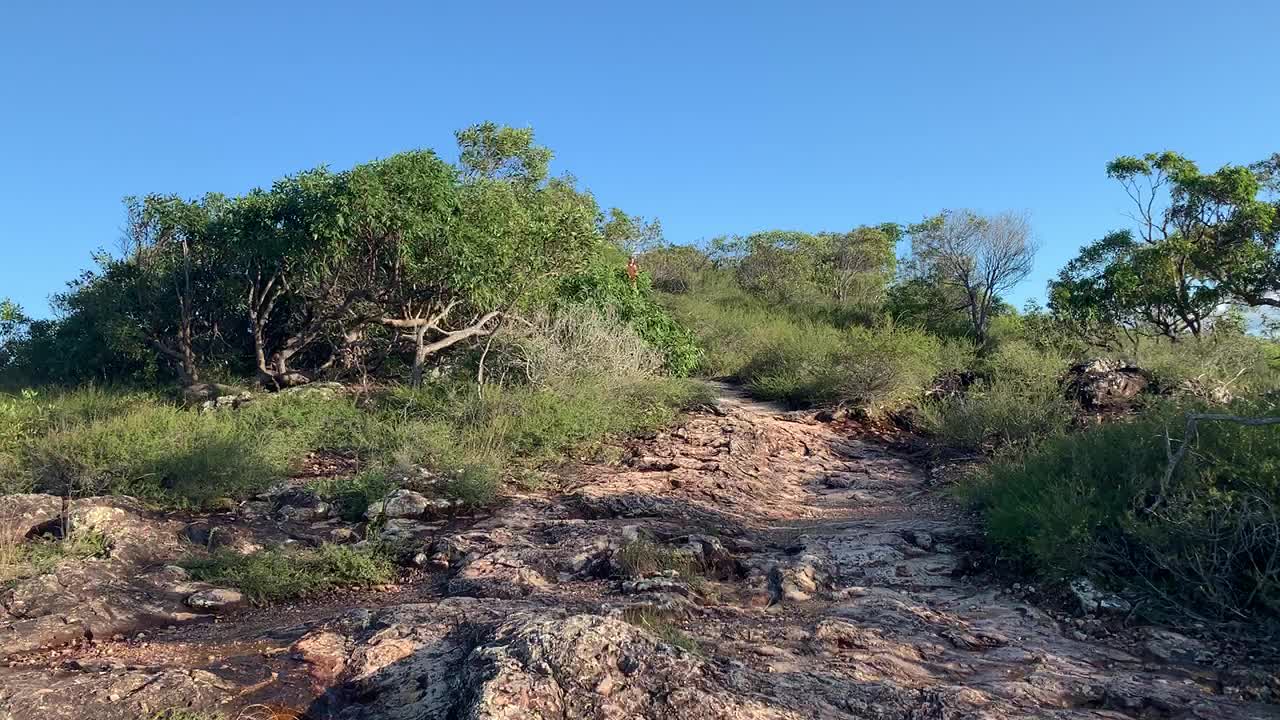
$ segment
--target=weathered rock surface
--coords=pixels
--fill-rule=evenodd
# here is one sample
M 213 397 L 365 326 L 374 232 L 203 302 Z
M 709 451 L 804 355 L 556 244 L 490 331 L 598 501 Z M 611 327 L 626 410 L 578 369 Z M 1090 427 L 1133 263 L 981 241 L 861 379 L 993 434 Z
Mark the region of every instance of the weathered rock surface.
M 160 561 L 178 554 L 177 524 L 152 517 L 129 499 L 96 498 L 71 501 L 66 514 L 72 531 L 98 531 L 110 542 L 108 557 L 64 560 L 53 572 L 16 581 L 0 598 L 0 657 L 94 637 L 195 620 L 197 616 L 182 604 L 185 578 L 179 578 Z M 62 499 L 45 496 L 17 496 L 22 499 L 3 498 L 6 508 L 22 507 L 20 529 L 27 536 L 46 527 L 60 532 Z
M 202 670 L 169 669 L 89 668 L 72 664 L 54 669 L 30 669 L 0 673 L 0 720 L 80 720 L 138 720 L 166 710 L 189 707 L 214 707 L 236 690 L 235 684 L 224 680 L 214 673 Z

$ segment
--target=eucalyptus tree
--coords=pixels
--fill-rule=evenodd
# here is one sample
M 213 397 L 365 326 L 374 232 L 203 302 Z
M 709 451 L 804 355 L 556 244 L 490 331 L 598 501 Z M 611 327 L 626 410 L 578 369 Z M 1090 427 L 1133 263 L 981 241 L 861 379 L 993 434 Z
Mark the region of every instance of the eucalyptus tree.
M 988 217 L 967 210 L 945 212 L 910 227 L 912 269 L 915 275 L 954 289 L 961 297 L 974 338 L 981 344 L 986 340 L 991 318 L 1001 305 L 1001 297 L 1029 275 L 1038 247 L 1032 237 L 1029 219 L 1025 215 L 1007 212 Z
M 1227 164 L 1212 173 L 1202 173 L 1194 162 L 1178 154 L 1168 151 L 1137 156 L 1121 156 L 1107 164 L 1107 175 L 1119 182 L 1135 205 L 1136 237 L 1148 246 L 1157 246 L 1175 264 L 1172 289 L 1181 304 L 1194 304 L 1198 283 L 1210 283 L 1224 301 L 1252 306 L 1280 307 L 1280 253 L 1276 252 L 1280 234 L 1280 201 L 1275 196 L 1280 190 L 1280 154 L 1249 166 Z
M 1232 306 L 1280 307 L 1280 254 L 1276 253 L 1280 232 L 1280 204 L 1274 197 L 1280 189 L 1280 155 L 1250 166 L 1226 165 L 1212 173 L 1202 173 L 1195 163 L 1174 152 L 1119 157 L 1107 164 L 1107 175 L 1120 184 L 1133 203 L 1135 229 L 1115 232 L 1083 248 L 1050 285 L 1050 309 L 1082 338 L 1103 346 L 1132 345 L 1142 336 L 1161 335 L 1175 342 L 1187 337 L 1198 338 Z
M 1128 231 L 1118 231 L 1088 245 L 1062 269 L 1049 286 L 1049 310 L 1079 338 L 1096 346 L 1114 349 L 1135 349 L 1142 337 L 1163 336 L 1174 342 L 1188 336 L 1199 337 L 1222 304 L 1223 294 L 1190 264 L 1185 243 L 1174 240 L 1147 244 Z

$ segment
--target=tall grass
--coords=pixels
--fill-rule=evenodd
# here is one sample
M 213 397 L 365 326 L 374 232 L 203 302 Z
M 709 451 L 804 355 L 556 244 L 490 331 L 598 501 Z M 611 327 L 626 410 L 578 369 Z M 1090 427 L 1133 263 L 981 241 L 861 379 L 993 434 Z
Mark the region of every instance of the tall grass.
M 98 390 L 66 393 L 41 401 L 40 426 L 10 440 L 3 468 L 6 488 L 77 494 L 126 494 L 177 505 L 198 505 L 219 496 L 241 496 L 255 492 L 284 475 L 311 450 L 340 450 L 376 457 L 394 448 L 398 438 L 379 419 L 361 411 L 351 400 L 310 397 L 276 397 L 253 403 L 238 411 L 200 414 L 157 398 L 127 396 L 114 403 L 102 400 Z
M 657 377 L 623 379 L 598 376 L 578 376 L 573 382 L 559 381 L 549 386 L 521 385 L 516 386 L 488 385 L 480 388 L 468 383 L 447 383 L 421 389 L 395 388 L 380 401 L 383 411 L 398 420 L 405 442 L 394 458 L 401 465 L 425 465 L 448 473 L 447 493 L 470 502 L 484 501 L 495 487 L 499 474 L 514 462 L 533 463 L 555 459 L 570 450 L 610 436 L 657 428 L 674 421 L 681 409 L 709 399 L 707 388 L 696 381 Z
M 672 296 L 668 299 L 679 319 L 691 326 L 705 349 L 701 373 L 740 380 L 756 397 L 781 400 L 797 407 L 830 404 L 847 404 L 876 409 L 897 405 L 918 396 L 941 370 L 955 364 L 957 348 L 923 332 L 882 323 L 871 327 L 855 324 L 838 324 L 831 312 L 817 307 L 804 312 L 793 308 L 770 308 L 742 292 L 722 291 L 716 294 Z
M 231 585 L 241 590 L 247 599 L 258 604 L 313 595 L 328 590 L 351 586 L 366 586 L 387 583 L 395 579 L 394 564 L 387 555 L 375 548 L 359 548 L 326 544 L 315 549 L 297 550 L 278 548 L 245 555 L 230 553 L 217 554 L 207 558 L 187 560 L 184 564 L 194 579 Z

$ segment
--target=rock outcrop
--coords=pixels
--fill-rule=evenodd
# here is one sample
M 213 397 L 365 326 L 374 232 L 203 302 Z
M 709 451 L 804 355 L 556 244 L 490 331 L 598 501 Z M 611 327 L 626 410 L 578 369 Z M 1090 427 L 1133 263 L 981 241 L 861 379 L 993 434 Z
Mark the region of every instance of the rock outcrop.
M 1138 396 L 1150 386 L 1150 377 L 1144 370 L 1120 360 L 1097 358 L 1071 366 L 1064 384 L 1069 397 L 1075 400 L 1082 408 L 1092 411 L 1123 411 L 1129 409 Z

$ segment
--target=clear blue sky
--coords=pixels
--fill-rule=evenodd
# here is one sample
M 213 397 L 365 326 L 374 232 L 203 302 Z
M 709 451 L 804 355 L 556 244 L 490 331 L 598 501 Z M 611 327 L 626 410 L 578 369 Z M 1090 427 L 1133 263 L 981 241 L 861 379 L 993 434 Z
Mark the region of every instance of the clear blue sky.
M 241 192 L 286 173 L 324 163 L 338 168 L 412 147 L 432 147 L 452 156 L 452 130 L 485 119 L 533 128 L 556 153 L 556 170 L 573 172 L 607 206 L 662 219 L 669 241 L 682 242 L 767 228 L 838 229 L 885 221 L 909 222 L 945 207 L 1028 210 L 1044 246 L 1036 273 L 1013 299 L 1042 295 L 1045 282 L 1079 245 L 1125 223 L 1125 195 L 1104 177 L 1103 164 L 1117 154 L 1176 148 L 1207 167 L 1256 160 L 1280 149 L 1280 4 L 1268 0 L 1203 2 L 685 2 L 577 3 L 131 2 L 9 3 L 0 21 L 0 292 L 45 315 L 47 296 L 86 266 L 93 248 L 114 247 L 122 221 L 121 196 L 151 192 Z

